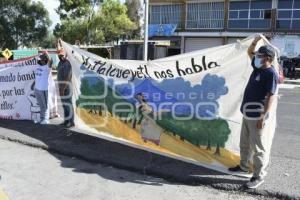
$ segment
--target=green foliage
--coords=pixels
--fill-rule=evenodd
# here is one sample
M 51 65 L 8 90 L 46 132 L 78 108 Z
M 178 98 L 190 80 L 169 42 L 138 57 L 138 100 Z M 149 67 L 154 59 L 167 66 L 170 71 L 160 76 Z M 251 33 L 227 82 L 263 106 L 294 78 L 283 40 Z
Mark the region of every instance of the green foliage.
M 106 42 L 107 41 L 112 41 L 130 33 L 130 31 L 136 28 L 133 22 L 131 21 L 127 15 L 127 10 L 126 6 L 122 4 L 117 0 L 106 0 L 102 5 L 98 12 L 96 13 L 94 17 L 91 21 L 91 27 L 93 27 L 97 29 L 102 31 L 104 34 Z
M 118 105 L 118 110 L 123 109 L 130 109 L 129 103 L 119 95 L 114 93 L 114 92 L 110 87 L 106 86 L 105 85 L 104 81 L 100 78 L 97 79 L 99 80 L 94 80 L 90 82 L 89 83 L 89 78 L 85 78 L 81 79 L 81 88 L 80 86 L 81 95 L 76 102 L 77 107 L 82 107 L 87 109 L 91 109 L 94 107 L 92 103 L 101 103 L 106 105 L 108 111 L 114 115 L 115 116 L 127 116 L 132 113 L 132 112 L 117 112 L 113 111 L 113 109 L 114 105 L 123 103 L 123 105 L 119 106 Z M 99 98 L 93 99 L 85 99 L 84 96 L 96 96 Z M 103 94 L 107 94 L 104 98 Z M 86 103 L 92 104 L 90 105 L 86 105 Z M 133 112 L 134 112 L 135 108 L 133 106 Z M 118 96 L 118 98 L 114 97 Z
M 230 130 L 227 121 L 222 119 L 206 120 L 200 120 L 195 118 L 190 120 L 177 120 L 173 118 L 170 114 L 166 114 L 159 120 L 156 122 L 163 128 L 180 136 L 191 143 L 195 145 L 222 147 L 224 147 L 230 133 Z
M 73 1 L 61 0 L 61 4 L 60 7 L 68 2 L 69 2 L 68 6 L 64 6 L 64 13 L 67 13 L 66 16 L 61 18 L 62 20 L 61 24 L 57 24 L 54 30 L 54 34 L 56 37 L 60 37 L 64 40 L 70 43 L 74 43 L 77 39 L 82 43 L 87 42 L 85 43 L 99 44 L 110 41 L 116 40 L 125 35 L 131 34 L 129 33 L 136 28 L 135 24 L 131 21 L 127 15 L 127 10 L 126 6 L 122 4 L 117 0 L 105 0 L 104 2 L 94 14 L 93 9 L 93 4 L 89 1 L 85 0 L 79 1 Z M 85 11 L 80 12 L 77 18 L 72 18 L 73 13 L 77 13 L 79 8 L 73 5 L 77 5 L 81 2 L 82 7 L 89 6 L 89 9 L 84 8 Z
M 1 0 L 0 3 L 0 48 L 4 48 L 15 49 L 21 45 L 32 47 L 40 41 L 47 36 L 47 30 L 50 24 L 48 13 L 41 2 L 31 2 L 31 0 L 17 0 L 13 1 L 9 0 Z
M 38 46 L 44 49 L 51 49 L 56 48 L 57 43 L 57 39 L 55 38 L 53 34 L 48 34 L 46 38 L 45 38 L 39 42 Z
M 95 3 L 94 2 L 93 0 L 60 0 L 60 4 L 56 11 L 60 15 L 60 19 L 62 20 L 73 19 L 79 18 L 87 15 L 92 12 L 92 9 L 91 4 Z
M 82 42 L 87 40 L 87 35 L 89 27 L 88 26 L 88 22 L 85 20 L 80 18 L 78 19 L 70 19 L 64 20 L 59 24 L 56 25 L 54 30 L 54 34 L 57 38 L 61 38 L 65 41 L 69 43 L 74 44 L 76 40 L 78 40 Z M 96 30 L 93 34 L 92 41 L 94 43 L 100 43 L 104 40 L 102 32 L 96 32 Z
M 140 21 L 142 16 L 141 12 L 142 13 L 141 1 L 137 0 L 126 0 L 125 4 L 127 8 L 127 14 L 130 19 L 135 25 L 136 29 L 132 30 L 130 34 L 129 33 L 129 38 L 132 39 L 139 39 L 141 36 L 141 30 Z

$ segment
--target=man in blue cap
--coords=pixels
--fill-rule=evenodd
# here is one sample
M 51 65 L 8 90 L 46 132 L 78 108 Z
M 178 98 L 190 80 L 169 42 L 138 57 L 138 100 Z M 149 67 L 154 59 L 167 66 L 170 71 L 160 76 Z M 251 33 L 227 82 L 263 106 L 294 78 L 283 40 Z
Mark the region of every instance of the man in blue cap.
M 251 60 L 251 63 L 253 70 L 245 90 L 241 107 L 241 111 L 243 114 L 243 119 L 240 140 L 240 154 L 241 158 L 239 166 L 229 168 L 229 171 L 236 172 L 243 172 L 247 173 L 249 170 L 249 163 L 253 155 L 253 175 L 249 182 L 246 183 L 245 186 L 252 189 L 256 188 L 263 183 L 267 172 L 266 171 L 269 163 L 271 147 L 276 125 L 276 103 L 273 102 L 277 100 L 277 91 L 278 75 L 272 63 L 275 57 L 275 53 L 272 47 L 268 46 L 261 46 L 256 53 L 254 52 L 257 42 L 262 38 L 258 35 L 254 40 L 248 50 L 248 54 Z

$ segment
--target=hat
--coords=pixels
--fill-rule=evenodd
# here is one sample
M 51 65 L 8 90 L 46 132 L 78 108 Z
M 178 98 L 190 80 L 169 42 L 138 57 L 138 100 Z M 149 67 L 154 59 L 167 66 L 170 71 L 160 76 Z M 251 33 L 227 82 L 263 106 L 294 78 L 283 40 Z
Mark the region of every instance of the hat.
M 42 53 L 42 55 L 41 53 L 37 59 L 39 61 L 44 61 L 48 62 L 49 59 L 47 54 L 46 53 Z
M 65 53 L 63 49 L 61 49 L 56 52 L 58 53 L 56 54 L 61 55 L 65 56 Z
M 267 56 L 273 58 L 275 57 L 275 53 L 273 48 L 270 46 L 264 45 L 266 46 L 261 46 L 256 53 L 262 54 Z

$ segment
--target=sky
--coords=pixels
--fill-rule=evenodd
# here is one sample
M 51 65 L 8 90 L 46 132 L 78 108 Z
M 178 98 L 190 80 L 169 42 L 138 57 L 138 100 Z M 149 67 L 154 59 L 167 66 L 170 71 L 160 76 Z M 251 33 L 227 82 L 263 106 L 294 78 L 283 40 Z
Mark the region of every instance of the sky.
M 59 17 L 59 16 L 55 11 L 55 10 L 59 5 L 59 0 L 36 0 L 42 2 L 47 10 L 48 10 L 49 14 L 49 17 L 52 22 L 51 26 L 50 27 L 51 30 L 53 30 L 56 24 L 60 22 Z
M 51 26 L 50 27 L 51 30 L 53 30 L 56 24 L 60 22 L 59 16 L 55 11 L 55 10 L 59 5 L 59 0 L 33 0 L 35 1 L 39 1 L 43 3 L 45 7 L 48 11 L 49 13 L 49 17 L 52 22 Z M 124 0 L 119 0 L 123 3 L 126 1 Z

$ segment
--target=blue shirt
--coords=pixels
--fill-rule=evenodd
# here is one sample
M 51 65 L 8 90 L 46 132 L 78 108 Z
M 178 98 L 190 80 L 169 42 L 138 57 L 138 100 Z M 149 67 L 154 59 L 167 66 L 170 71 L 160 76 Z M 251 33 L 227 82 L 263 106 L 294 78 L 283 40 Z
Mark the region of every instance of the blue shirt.
M 278 76 L 273 66 L 272 67 L 264 69 L 258 69 L 254 67 L 253 66 L 254 69 L 250 77 L 244 93 L 242 104 L 240 109 L 243 114 L 248 117 L 254 118 L 255 117 L 260 117 L 261 113 L 262 111 L 263 113 L 266 97 L 268 93 L 275 94 L 277 88 L 278 80 Z M 249 109 L 256 109 L 258 110 L 247 111 L 243 111 L 243 108 L 248 110 Z

